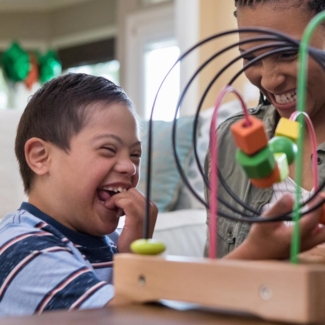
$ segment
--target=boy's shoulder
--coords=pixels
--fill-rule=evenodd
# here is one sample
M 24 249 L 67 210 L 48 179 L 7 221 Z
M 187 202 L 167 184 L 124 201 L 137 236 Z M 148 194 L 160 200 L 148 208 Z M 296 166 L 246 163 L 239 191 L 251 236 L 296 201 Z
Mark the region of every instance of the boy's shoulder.
M 0 225 L 0 233 L 6 232 L 9 229 L 16 229 L 14 230 L 24 229 L 28 232 L 28 229 L 33 229 L 36 231 L 40 231 L 40 230 L 45 224 L 45 222 L 31 213 L 23 209 L 19 209 L 19 210 L 6 214 L 4 218 L 1 220 Z
M 0 221 L 0 246 L 7 241 L 11 239 L 15 239 L 17 240 L 33 236 L 39 237 L 40 236 L 55 236 L 58 240 L 62 240 L 64 236 L 46 223 L 26 210 L 21 209 L 8 214 Z
M 73 244 L 58 230 L 24 209 L 21 209 L 7 215 L 0 223 L 0 263 L 1 267 L 0 278 L 0 316 L 39 313 L 46 310 L 102 307 L 113 297 L 112 286 L 104 279 L 99 279 L 91 265 Z
M 6 214 L 4 218 L 1 220 L 0 225 L 0 232 L 4 231 L 8 228 L 14 227 L 16 228 L 20 227 L 33 228 L 39 224 L 42 220 L 38 218 L 29 212 L 23 209 L 19 209 L 15 211 L 7 214 Z

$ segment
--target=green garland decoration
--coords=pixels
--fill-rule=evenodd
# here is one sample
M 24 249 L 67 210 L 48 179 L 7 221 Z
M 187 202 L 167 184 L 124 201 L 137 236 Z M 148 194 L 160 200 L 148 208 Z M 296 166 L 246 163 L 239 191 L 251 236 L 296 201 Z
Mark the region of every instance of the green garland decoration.
M 6 76 L 8 80 L 15 82 L 26 81 L 28 76 L 32 69 L 32 63 L 29 55 L 17 42 L 13 42 L 9 48 L 9 49 L 4 52 L 1 58 L 1 63 Z M 42 84 L 61 74 L 62 68 L 61 63 L 58 58 L 56 52 L 50 49 L 45 55 L 37 54 L 37 63 L 39 79 L 40 83 Z
M 3 53 L 1 60 L 2 65 L 5 72 L 9 80 L 16 82 L 25 80 L 28 74 L 30 69 L 30 65 L 28 53 L 21 48 L 17 42 L 13 42 L 9 49 Z
M 57 57 L 57 55 L 54 51 L 50 50 L 44 55 L 39 57 L 39 73 L 40 83 L 44 83 L 61 74 L 62 69 L 61 64 Z

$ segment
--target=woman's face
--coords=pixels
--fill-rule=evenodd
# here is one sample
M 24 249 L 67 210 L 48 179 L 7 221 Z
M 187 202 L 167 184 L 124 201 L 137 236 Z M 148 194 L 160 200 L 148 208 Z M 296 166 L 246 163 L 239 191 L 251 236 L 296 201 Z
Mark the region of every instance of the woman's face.
M 246 70 L 246 75 L 250 82 L 257 86 L 268 99 L 275 107 L 281 116 L 289 118 L 291 114 L 296 110 L 296 92 L 298 57 L 297 53 L 289 53 L 284 53 L 276 54 L 262 60 Z M 291 5 L 286 6 L 277 4 L 257 4 L 254 9 L 250 7 L 240 7 L 237 13 L 238 27 L 263 27 L 273 29 L 289 35 L 296 39 L 301 39 L 305 28 L 314 15 L 311 11 L 309 15 L 305 7 L 296 8 Z M 307 95 L 307 106 L 304 110 L 313 118 L 320 117 L 324 119 L 323 107 L 325 110 L 325 73 L 321 67 L 314 61 L 310 59 L 308 72 Z M 315 47 L 322 49 L 325 47 L 325 31 L 323 26 L 317 29 L 310 44 Z M 244 59 L 244 65 L 257 56 L 266 52 L 270 49 L 247 55 Z M 239 46 L 241 52 L 262 44 L 262 42 L 258 43 L 251 43 Z M 243 33 L 239 35 L 241 40 L 255 35 Z

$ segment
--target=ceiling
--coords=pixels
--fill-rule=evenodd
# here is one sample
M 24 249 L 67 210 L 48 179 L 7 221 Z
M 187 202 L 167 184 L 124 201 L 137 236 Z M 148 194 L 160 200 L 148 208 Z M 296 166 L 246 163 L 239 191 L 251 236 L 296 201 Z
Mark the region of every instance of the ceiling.
M 0 0 L 0 11 L 30 12 L 40 11 L 45 12 L 49 12 L 58 9 L 70 6 L 75 4 L 92 1 L 94 0 Z

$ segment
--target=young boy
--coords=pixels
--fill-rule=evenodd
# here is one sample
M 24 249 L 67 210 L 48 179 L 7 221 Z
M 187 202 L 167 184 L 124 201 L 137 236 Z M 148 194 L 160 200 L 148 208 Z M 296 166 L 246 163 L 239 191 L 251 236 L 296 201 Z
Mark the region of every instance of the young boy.
M 112 274 L 113 254 L 120 252 L 129 252 L 130 242 L 142 237 L 143 222 L 145 207 L 145 197 L 135 188 L 139 178 L 139 168 L 141 153 L 137 121 L 131 102 L 122 89 L 106 79 L 83 74 L 69 74 L 57 78 L 47 83 L 30 99 L 18 126 L 15 149 L 25 190 L 29 199 L 15 212 L 7 215 L 0 224 L 0 315 L 17 315 L 39 313 L 50 310 L 102 307 L 113 298 Z M 126 214 L 125 226 L 120 236 L 115 232 L 120 216 Z M 157 216 L 157 207 L 151 202 L 151 236 Z

